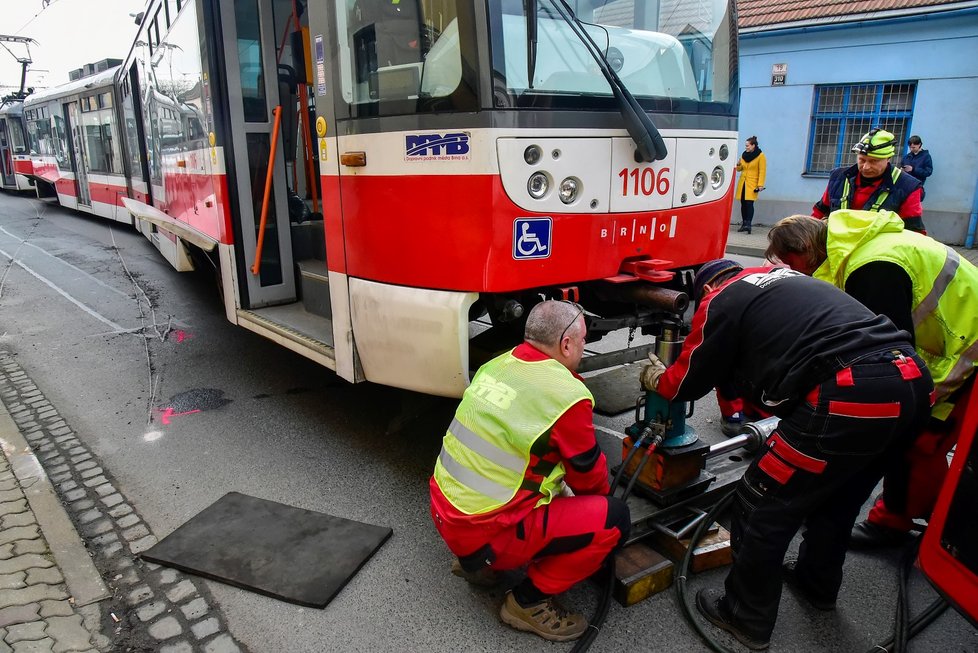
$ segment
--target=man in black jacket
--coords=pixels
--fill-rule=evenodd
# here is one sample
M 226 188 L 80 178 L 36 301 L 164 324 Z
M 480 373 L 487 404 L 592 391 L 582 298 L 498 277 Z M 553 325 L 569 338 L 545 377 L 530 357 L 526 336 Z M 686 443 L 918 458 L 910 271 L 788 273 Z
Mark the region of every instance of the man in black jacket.
M 926 180 L 933 172 L 933 163 L 932 158 L 928 151 L 922 148 L 922 139 L 918 136 L 913 134 L 908 141 L 909 152 L 903 157 L 901 166 L 902 170 L 919 180 L 921 184 L 921 202 L 925 196 L 924 184 Z
M 699 303 L 678 361 L 667 369 L 656 359 L 642 371 L 642 385 L 670 399 L 695 400 L 721 382 L 731 382 L 742 396 L 781 417 L 780 424 L 738 485 L 732 521 L 733 563 L 723 589 L 702 589 L 696 596 L 697 607 L 711 623 L 726 630 L 751 649 L 766 649 L 776 621 L 782 586 L 781 567 L 790 540 L 803 524 L 807 525 L 797 560 L 784 564 L 784 578 L 816 608 L 833 610 L 840 585 L 849 534 L 861 507 L 879 481 L 890 458 L 903 452 L 928 416 L 932 382 L 926 367 L 914 351 L 909 335 L 831 285 L 785 268 L 744 268 L 731 260 L 717 260 L 704 264 L 694 279 L 694 296 Z

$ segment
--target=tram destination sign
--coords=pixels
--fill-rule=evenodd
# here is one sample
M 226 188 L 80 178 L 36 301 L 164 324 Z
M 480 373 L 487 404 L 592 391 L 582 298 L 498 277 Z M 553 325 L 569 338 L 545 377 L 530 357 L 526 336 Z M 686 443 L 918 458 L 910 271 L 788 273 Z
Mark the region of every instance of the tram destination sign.
M 772 65 L 772 71 L 771 86 L 784 86 L 786 82 L 788 67 L 787 63 L 777 63 Z

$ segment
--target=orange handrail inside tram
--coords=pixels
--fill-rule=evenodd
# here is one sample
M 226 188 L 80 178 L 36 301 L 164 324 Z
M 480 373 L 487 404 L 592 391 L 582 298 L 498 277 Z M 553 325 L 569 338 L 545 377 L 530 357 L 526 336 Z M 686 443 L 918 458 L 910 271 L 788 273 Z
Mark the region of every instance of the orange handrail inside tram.
M 267 220 L 268 206 L 271 193 L 275 158 L 281 119 L 281 105 L 273 108 L 274 122 L 271 139 L 269 156 L 261 214 L 256 246 L 255 260 L 251 269 L 252 273 L 257 276 L 260 271 L 262 250 Z

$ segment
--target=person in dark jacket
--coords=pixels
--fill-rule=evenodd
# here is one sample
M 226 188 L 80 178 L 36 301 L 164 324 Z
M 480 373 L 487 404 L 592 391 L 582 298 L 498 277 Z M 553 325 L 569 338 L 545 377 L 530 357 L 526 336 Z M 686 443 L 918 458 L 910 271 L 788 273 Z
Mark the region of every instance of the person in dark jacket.
M 896 151 L 894 134 L 881 129 L 873 129 L 852 147 L 852 151 L 857 153 L 857 164 L 847 168 L 841 167 L 832 171 L 822 198 L 813 205 L 812 217 L 825 218 L 829 213 L 841 209 L 859 209 L 871 211 L 888 210 L 896 212 L 904 221 L 906 229 L 926 234 L 926 229 L 922 219 L 921 184 L 916 178 L 891 165 L 890 161 Z
M 933 172 L 933 162 L 930 153 L 926 150 L 922 149 L 922 139 L 918 136 L 913 134 L 908 141 L 909 152 L 903 158 L 901 166 L 902 170 L 911 175 L 921 182 L 921 201 L 925 196 L 925 192 L 924 185 L 926 180 Z
M 695 400 L 721 381 L 732 382 L 743 397 L 767 408 L 781 421 L 738 485 L 732 519 L 733 564 L 722 589 L 702 589 L 696 595 L 696 606 L 707 619 L 755 651 L 767 648 L 776 622 L 783 579 L 817 609 L 834 609 L 841 582 L 849 534 L 859 512 L 893 456 L 903 453 L 929 413 L 929 395 L 933 387 L 927 367 L 915 352 L 909 335 L 830 284 L 782 267 L 743 268 L 735 262 L 721 259 L 704 264 L 694 279 L 693 295 L 699 303 L 678 360 L 668 368 L 656 359 L 642 371 L 642 385 L 670 399 Z M 791 539 L 804 523 L 806 528 L 797 560 L 782 564 Z

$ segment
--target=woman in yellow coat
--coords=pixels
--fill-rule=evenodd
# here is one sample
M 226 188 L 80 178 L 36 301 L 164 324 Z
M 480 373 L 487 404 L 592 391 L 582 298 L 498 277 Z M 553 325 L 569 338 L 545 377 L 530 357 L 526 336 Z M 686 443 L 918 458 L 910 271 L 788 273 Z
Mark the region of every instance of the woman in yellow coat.
M 737 164 L 736 168 L 741 174 L 736 193 L 741 203 L 742 222 L 738 231 L 750 234 L 754 210 L 754 202 L 764 187 L 766 175 L 766 159 L 758 145 L 756 136 L 750 136 L 745 143 L 745 150 Z

